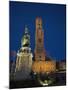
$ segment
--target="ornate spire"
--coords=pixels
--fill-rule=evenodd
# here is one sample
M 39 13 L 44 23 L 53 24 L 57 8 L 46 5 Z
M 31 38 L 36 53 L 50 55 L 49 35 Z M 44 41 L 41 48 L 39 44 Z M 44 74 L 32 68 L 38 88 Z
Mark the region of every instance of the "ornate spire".
M 26 25 L 25 26 L 25 34 L 28 34 L 28 29 Z
M 30 44 L 30 35 L 29 35 L 27 26 L 25 26 L 25 33 L 23 37 L 22 36 L 21 45 L 24 47 L 28 47 Z

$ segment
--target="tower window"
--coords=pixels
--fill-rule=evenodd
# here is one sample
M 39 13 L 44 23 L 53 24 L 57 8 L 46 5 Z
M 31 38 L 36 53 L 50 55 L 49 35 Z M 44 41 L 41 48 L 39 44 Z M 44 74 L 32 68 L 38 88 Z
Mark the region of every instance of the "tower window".
M 39 30 L 41 28 L 41 24 L 39 22 L 38 26 Z
M 40 39 L 38 39 L 38 40 L 40 44 L 42 40 Z

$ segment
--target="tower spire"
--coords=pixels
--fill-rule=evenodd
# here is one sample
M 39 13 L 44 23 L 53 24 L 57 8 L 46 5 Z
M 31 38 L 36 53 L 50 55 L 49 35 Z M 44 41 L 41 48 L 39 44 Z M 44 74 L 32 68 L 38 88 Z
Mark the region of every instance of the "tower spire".
M 29 33 L 28 32 L 28 29 L 26 24 L 25 26 L 25 34 Z
M 30 44 L 30 37 L 27 26 L 25 26 L 25 30 L 24 35 L 22 38 L 21 42 L 21 46 L 26 47 L 28 47 Z

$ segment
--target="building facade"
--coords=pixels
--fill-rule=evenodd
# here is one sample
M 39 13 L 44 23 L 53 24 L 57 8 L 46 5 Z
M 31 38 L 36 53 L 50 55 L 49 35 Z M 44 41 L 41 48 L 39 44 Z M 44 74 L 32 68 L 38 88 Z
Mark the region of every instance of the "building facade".
M 25 28 L 25 33 L 23 37 L 22 38 L 21 43 L 21 47 L 17 54 L 16 64 L 15 73 L 15 79 L 20 79 L 18 80 L 22 79 L 20 80 L 25 79 L 31 78 L 30 77 L 31 70 L 32 64 L 32 56 L 33 58 L 30 46 L 30 36 L 28 32 L 28 28 L 26 26 Z

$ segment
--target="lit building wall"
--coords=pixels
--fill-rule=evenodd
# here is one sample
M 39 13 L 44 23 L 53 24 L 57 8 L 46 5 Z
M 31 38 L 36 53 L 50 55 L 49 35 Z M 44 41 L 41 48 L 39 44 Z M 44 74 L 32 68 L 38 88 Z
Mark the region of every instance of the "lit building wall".
M 32 66 L 32 70 L 37 73 L 46 73 L 55 72 L 56 70 L 56 63 L 53 61 L 35 61 Z
M 26 68 L 29 69 L 31 69 L 32 63 L 32 54 L 30 53 L 19 53 L 17 54 L 16 67 L 16 71 L 22 70 L 21 71 Z

